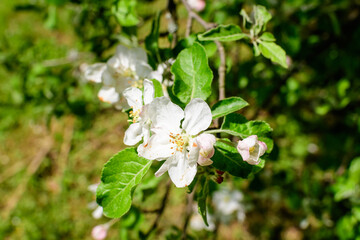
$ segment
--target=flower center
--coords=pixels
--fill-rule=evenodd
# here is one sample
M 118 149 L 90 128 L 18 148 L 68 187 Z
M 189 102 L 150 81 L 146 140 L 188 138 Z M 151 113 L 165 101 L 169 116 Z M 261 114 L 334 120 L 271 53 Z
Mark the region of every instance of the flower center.
M 135 111 L 131 111 L 130 110 L 129 115 L 132 119 L 133 123 L 136 123 L 139 119 L 140 114 L 141 110 L 139 109 Z
M 128 82 L 131 86 L 132 87 L 141 89 L 143 86 L 143 81 L 141 78 L 140 80 L 132 81 L 128 81 Z
M 254 152 L 255 148 L 255 146 L 251 147 L 250 146 L 249 151 L 250 153 Z
M 189 142 L 189 136 L 186 134 L 175 134 L 170 132 L 170 136 L 169 134 L 170 140 L 168 141 L 176 145 L 175 146 L 170 148 L 173 149 L 175 148 L 175 151 L 180 151 L 181 153 L 188 144 Z

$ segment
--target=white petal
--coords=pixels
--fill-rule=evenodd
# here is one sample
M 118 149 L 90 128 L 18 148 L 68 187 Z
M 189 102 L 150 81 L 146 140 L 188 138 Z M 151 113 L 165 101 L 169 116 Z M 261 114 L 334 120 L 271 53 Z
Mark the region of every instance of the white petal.
M 97 83 L 101 83 L 101 77 L 106 68 L 106 64 L 104 63 L 96 63 L 94 64 L 85 66 L 84 70 L 83 71 L 84 78 L 88 81 L 96 82 Z
M 149 61 L 147 59 L 146 51 L 142 48 L 140 47 L 137 47 L 129 49 L 130 57 L 130 59 L 134 62 L 145 62 Z
M 172 165 L 169 166 L 168 172 L 171 179 L 174 184 L 179 188 L 185 187 L 190 185 L 194 178 L 196 174 L 197 170 L 197 166 L 196 161 L 194 165 L 194 163 L 190 163 L 187 157 L 187 153 L 185 150 L 183 153 L 179 152 L 177 152 L 175 157 L 176 157 L 177 162 L 176 166 Z
M 261 156 L 265 153 L 267 149 L 267 145 L 263 142 L 262 141 L 258 141 L 259 147 L 259 155 Z
M 170 166 L 175 164 L 176 166 L 176 159 L 174 154 L 173 156 L 172 156 L 165 161 L 155 174 L 156 177 L 160 177 L 161 176 L 167 171 L 168 171 L 168 170 Z
M 107 67 L 104 71 L 101 77 L 102 83 L 103 81 L 104 86 L 113 87 L 114 87 L 116 83 L 111 73 L 109 68 Z
M 114 103 L 118 102 L 120 98 L 119 93 L 116 92 L 115 88 L 111 87 L 102 87 L 99 92 L 98 95 L 98 97 L 101 101 L 113 104 Z
M 243 141 L 239 141 L 237 147 L 237 149 L 239 153 L 240 154 L 244 161 L 246 161 L 250 158 L 250 154 L 248 145 Z
M 154 98 L 155 91 L 154 87 L 153 82 L 147 79 L 145 79 L 144 82 L 144 104 L 148 104 L 152 102 Z
M 131 124 L 127 130 L 126 130 L 124 138 L 124 143 L 125 145 L 132 146 L 138 143 L 142 139 L 143 135 L 143 128 L 141 124 L 139 123 L 135 123 Z
M 248 146 L 248 148 L 254 147 L 258 141 L 258 139 L 257 135 L 252 135 L 242 140 L 242 142 Z
M 117 66 L 121 65 L 123 69 L 124 68 L 126 69 L 130 67 L 131 56 L 130 49 L 122 45 L 118 45 L 116 49 L 116 52 L 114 56 L 118 61 L 118 65 L 115 66 Z
M 131 87 L 124 90 L 123 94 L 126 99 L 129 106 L 132 107 L 134 112 L 141 109 L 143 105 L 142 102 L 142 92 L 140 89 L 132 87 Z
M 184 118 L 184 111 L 177 105 L 171 102 L 168 98 L 164 97 L 156 98 L 148 105 L 146 112 L 148 110 L 148 115 L 152 122 L 152 126 L 151 130 L 156 132 L 156 129 L 166 129 L 171 132 L 175 132 L 179 129 L 180 125 L 180 121 Z
M 204 130 L 208 128 L 211 123 L 212 119 L 211 109 L 210 108 L 206 102 L 201 99 L 197 98 L 193 99 L 192 99 L 185 109 L 185 117 L 184 121 L 182 125 L 182 128 L 186 130 L 187 134 L 191 135 L 195 135 Z
M 92 213 L 93 218 L 96 219 L 100 219 L 102 217 L 103 213 L 103 208 L 100 206 L 98 206 Z
M 88 186 L 88 190 L 94 193 L 95 195 L 98 185 L 100 184 L 98 183 L 94 184 L 92 184 Z
M 138 148 L 137 148 L 139 156 L 143 157 L 150 160 L 162 160 L 171 157 L 175 150 L 174 149 L 174 144 L 170 142 L 169 132 L 159 130 L 158 132 L 152 135 L 148 141 L 138 146 Z
M 152 68 L 146 63 L 148 62 L 136 62 L 134 68 L 135 68 L 134 70 L 139 79 L 149 78 L 151 76 Z

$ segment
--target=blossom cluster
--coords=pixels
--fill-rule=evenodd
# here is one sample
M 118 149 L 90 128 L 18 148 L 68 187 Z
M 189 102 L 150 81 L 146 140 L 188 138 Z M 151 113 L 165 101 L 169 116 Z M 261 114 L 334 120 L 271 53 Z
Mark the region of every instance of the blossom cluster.
M 214 147 L 216 140 L 216 136 L 204 132 L 212 123 L 212 114 L 209 105 L 203 100 L 199 98 L 193 98 L 187 105 L 184 110 L 169 99 L 165 89 L 164 96 L 155 98 L 154 83 L 148 79 L 156 79 L 162 81 L 162 74 L 166 68 L 164 64 L 160 64 L 157 71 L 153 71 L 147 61 L 146 52 L 140 48 L 129 48 L 119 45 L 114 56 L 105 63 L 96 63 L 83 68 L 84 79 L 103 84 L 98 96 L 100 100 L 114 104 L 118 108 L 126 108 L 126 103 L 130 108 L 129 115 L 131 123 L 124 136 L 124 143 L 129 146 L 138 145 L 137 150 L 139 156 L 150 160 L 165 161 L 154 175 L 159 177 L 167 171 L 173 183 L 178 187 L 185 187 L 190 185 L 197 172 L 197 166 L 207 166 L 213 163 L 211 159 L 215 152 Z M 245 162 L 255 165 L 260 163 L 259 157 L 264 154 L 267 148 L 265 143 L 259 141 L 257 135 L 252 135 L 238 142 L 237 149 Z

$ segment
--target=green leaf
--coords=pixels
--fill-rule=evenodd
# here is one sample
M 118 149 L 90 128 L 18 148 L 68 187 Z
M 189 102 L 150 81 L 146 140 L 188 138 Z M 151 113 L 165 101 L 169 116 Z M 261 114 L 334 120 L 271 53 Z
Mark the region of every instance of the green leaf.
M 140 21 L 137 16 L 136 11 L 136 4 L 137 4 L 136 0 L 120 0 L 115 4 L 114 4 L 112 8 L 112 12 L 119 23 L 121 25 L 127 27 L 133 26 L 137 25 Z
M 174 63 L 171 68 L 171 72 L 174 74 L 175 78 L 174 84 L 172 89 L 175 96 L 183 103 L 187 104 L 191 99 L 196 98 L 200 98 L 206 100 L 210 96 L 211 92 L 211 83 L 213 78 L 213 74 L 208 64 L 208 60 L 204 49 L 199 43 L 195 43 L 189 48 L 185 49 L 179 53 L 178 57 Z
M 212 110 L 212 115 L 213 119 L 224 116 L 231 113 L 239 110 L 249 105 L 246 101 L 239 97 L 230 97 L 220 101 L 213 105 Z
M 157 60 L 158 63 L 161 62 L 161 58 L 160 58 L 158 41 L 159 37 L 160 17 L 160 12 L 157 12 L 152 24 L 152 28 L 150 33 L 145 39 L 145 46 L 147 50 L 151 53 L 151 58 L 152 56 L 153 60 Z
M 203 220 L 207 227 L 208 226 L 209 226 L 207 219 L 207 198 L 209 194 L 209 183 L 208 179 L 204 176 L 201 177 L 200 184 L 201 188 L 198 194 L 197 200 L 198 202 L 198 210 L 203 219 Z
M 276 40 L 272 33 L 268 32 L 265 32 L 261 35 L 260 40 L 266 41 L 269 42 L 277 41 Z
M 162 85 L 158 80 L 154 79 L 150 80 L 153 82 L 154 88 L 155 89 L 154 98 L 161 97 L 163 96 L 163 92 Z
M 264 162 L 262 159 L 259 165 L 251 165 L 244 161 L 239 153 L 231 141 L 227 139 L 222 139 L 221 141 L 217 141 L 215 145 L 215 151 L 214 155 L 211 159 L 213 160 L 213 166 L 218 169 L 229 173 L 234 176 L 245 178 L 247 178 L 251 173 L 255 173 L 261 170 L 264 166 Z
M 96 197 L 97 203 L 103 207 L 104 213 L 107 217 L 114 218 L 118 218 L 124 215 L 131 208 L 131 197 L 132 189 L 138 184 L 139 184 L 143 177 L 149 169 L 152 162 L 144 158 L 138 156 L 134 148 L 127 148 L 113 156 L 104 166 L 101 177 L 101 182 L 97 190 L 97 195 Z
M 273 147 L 273 141 L 271 135 L 273 130 L 267 122 L 257 120 L 253 121 L 248 121 L 245 117 L 240 114 L 235 113 L 231 113 L 225 117 L 224 121 L 220 129 L 236 132 L 244 139 L 245 138 L 252 135 L 257 135 L 260 141 L 265 142 L 268 148 L 266 152 L 270 153 Z
M 253 11 L 254 21 L 255 19 L 254 27 L 256 35 L 261 31 L 266 29 L 266 25 L 267 23 L 272 17 L 271 15 L 265 7 L 260 5 L 255 5 Z
M 198 35 L 198 39 L 201 41 L 234 41 L 239 40 L 243 38 L 248 38 L 247 34 L 243 33 L 240 27 L 236 25 L 220 25 L 217 27 L 209 30 L 204 33 Z
M 282 67 L 287 68 L 288 66 L 286 60 L 286 54 L 284 50 L 279 46 L 273 42 L 269 42 L 261 41 L 259 43 L 259 48 L 263 56 L 269 59 L 274 62 L 279 63 Z

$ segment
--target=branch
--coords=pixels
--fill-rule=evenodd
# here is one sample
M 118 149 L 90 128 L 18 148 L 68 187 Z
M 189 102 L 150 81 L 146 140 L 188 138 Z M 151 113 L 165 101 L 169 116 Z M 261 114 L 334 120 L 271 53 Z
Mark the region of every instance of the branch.
M 189 5 L 186 0 L 182 0 L 182 2 L 186 8 L 190 16 L 196 20 L 198 22 L 207 30 L 211 29 L 212 28 L 216 27 L 216 24 L 214 23 L 209 23 L 207 22 L 203 19 L 196 13 L 193 11 Z
M 149 230 L 144 236 L 145 239 L 157 228 L 159 221 L 165 209 L 169 194 L 171 186 L 171 180 L 169 180 L 166 184 L 166 191 L 162 200 L 161 206 L 160 207 L 157 211 L 158 214 L 152 226 Z
M 187 195 L 187 201 L 186 212 L 185 219 L 183 227 L 182 239 L 184 239 L 185 240 L 187 235 L 187 229 L 189 222 L 191 216 L 193 211 L 193 206 L 195 191 L 196 185 L 191 193 Z
M 224 48 L 220 42 L 219 41 L 215 41 L 216 44 L 219 52 L 220 58 L 220 65 L 218 69 L 219 81 L 219 100 L 223 100 L 225 97 L 225 79 L 226 61 L 225 52 Z
M 189 15 L 187 21 L 186 29 L 185 33 L 185 37 L 189 37 L 191 32 L 192 23 L 192 19 L 193 19 L 191 15 Z

